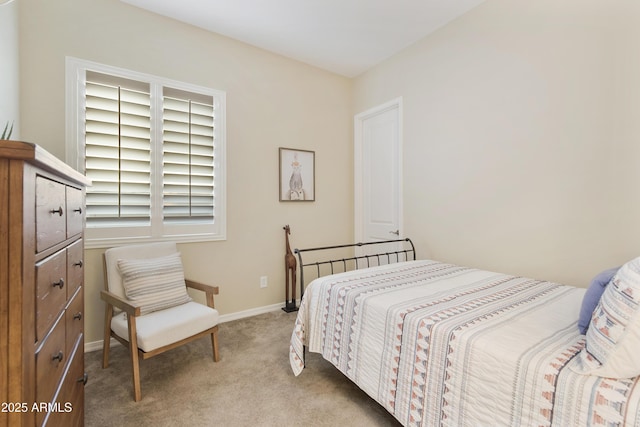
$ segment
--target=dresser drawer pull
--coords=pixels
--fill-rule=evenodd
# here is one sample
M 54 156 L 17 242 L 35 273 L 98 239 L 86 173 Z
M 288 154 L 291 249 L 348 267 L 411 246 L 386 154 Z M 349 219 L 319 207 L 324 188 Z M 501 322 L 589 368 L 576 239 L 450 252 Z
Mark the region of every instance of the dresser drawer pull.
M 81 268 L 83 266 L 83 262 L 84 261 L 80 260 L 72 265 L 77 266 Z
M 64 285 L 64 279 L 62 278 L 61 277 L 59 281 L 52 284 L 53 287 L 60 287 L 58 288 L 63 289 Z
M 80 207 L 81 208 L 77 208 L 72 211 L 80 214 L 82 214 L 82 208 Z
M 77 312 L 77 313 L 73 315 L 73 319 L 76 320 L 81 320 L 82 318 L 82 312 Z
M 64 359 L 64 355 L 62 351 L 59 351 L 58 353 L 52 356 L 52 361 L 58 360 L 60 363 Z
M 63 209 L 61 205 L 58 209 L 54 209 L 49 212 L 52 214 L 59 214 L 59 216 L 62 216 L 63 214 Z
M 87 385 L 86 384 L 88 380 L 88 374 L 85 372 L 82 377 L 78 378 L 77 381 L 79 383 L 83 383 L 83 385 Z

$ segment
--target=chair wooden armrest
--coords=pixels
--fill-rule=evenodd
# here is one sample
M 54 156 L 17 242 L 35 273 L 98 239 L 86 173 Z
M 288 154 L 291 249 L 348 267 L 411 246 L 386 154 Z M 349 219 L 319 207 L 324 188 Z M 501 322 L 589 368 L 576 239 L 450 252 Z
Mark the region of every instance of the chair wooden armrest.
M 219 287 L 217 286 L 213 286 L 194 281 L 193 280 L 185 279 L 186 286 L 195 289 L 200 290 L 206 293 L 210 293 L 214 295 L 218 295 L 219 293 Z
M 185 279 L 186 286 L 191 288 L 205 292 L 206 296 L 207 305 L 212 308 L 215 308 L 214 295 L 219 295 L 219 286 L 214 286 L 208 285 L 190 280 L 189 279 Z
M 132 316 L 140 316 L 140 307 L 134 305 L 129 301 L 112 293 L 105 290 L 101 290 L 101 297 L 104 301 L 113 306 L 118 308 L 123 311 Z

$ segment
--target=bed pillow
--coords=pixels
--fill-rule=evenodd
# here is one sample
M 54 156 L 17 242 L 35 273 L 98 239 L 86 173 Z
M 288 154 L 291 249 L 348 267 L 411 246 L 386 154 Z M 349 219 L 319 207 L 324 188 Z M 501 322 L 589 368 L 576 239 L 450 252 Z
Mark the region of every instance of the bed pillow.
M 581 334 L 586 334 L 588 328 L 594 311 L 604 292 L 606 287 L 620 267 L 616 267 L 602 272 L 595 276 L 592 280 L 589 287 L 584 295 L 579 315 L 578 326 Z
M 640 348 L 640 258 L 636 258 L 621 267 L 605 290 L 593 314 L 590 325 L 587 331 L 585 346 L 579 354 L 574 370 L 580 373 L 612 378 L 630 378 L 640 375 L 640 358 L 637 353 Z
M 126 297 L 140 307 L 141 315 L 183 304 L 192 300 L 187 293 L 182 264 L 179 252 L 170 255 L 157 258 L 143 259 L 118 260 L 117 264 L 121 275 Z

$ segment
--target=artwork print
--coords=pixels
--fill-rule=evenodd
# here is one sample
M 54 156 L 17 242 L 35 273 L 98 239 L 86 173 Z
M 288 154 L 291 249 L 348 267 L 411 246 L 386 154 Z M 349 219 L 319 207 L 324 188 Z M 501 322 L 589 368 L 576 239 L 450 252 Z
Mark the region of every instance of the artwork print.
M 283 148 L 279 148 L 280 160 L 280 201 L 315 201 L 315 153 L 311 151 Z

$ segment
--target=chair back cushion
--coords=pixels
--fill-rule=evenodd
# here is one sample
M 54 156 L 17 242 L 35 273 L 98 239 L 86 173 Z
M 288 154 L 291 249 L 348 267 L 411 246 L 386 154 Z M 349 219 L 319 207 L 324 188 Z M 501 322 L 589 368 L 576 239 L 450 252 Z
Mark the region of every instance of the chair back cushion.
M 140 306 L 140 314 L 143 315 L 178 305 L 184 304 L 192 300 L 187 293 L 181 259 L 179 252 L 162 257 L 138 260 L 129 260 L 119 259 L 117 263 L 121 275 L 126 297 L 135 304 Z
M 130 300 L 141 307 L 141 314 L 146 314 L 150 312 L 185 303 L 192 300 L 187 293 L 184 278 L 181 259 L 174 242 L 163 242 L 147 244 L 126 246 L 108 249 L 105 253 L 105 265 L 108 290 L 117 295 Z

